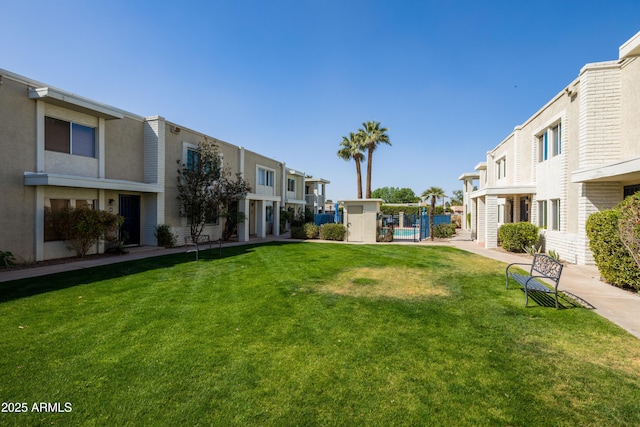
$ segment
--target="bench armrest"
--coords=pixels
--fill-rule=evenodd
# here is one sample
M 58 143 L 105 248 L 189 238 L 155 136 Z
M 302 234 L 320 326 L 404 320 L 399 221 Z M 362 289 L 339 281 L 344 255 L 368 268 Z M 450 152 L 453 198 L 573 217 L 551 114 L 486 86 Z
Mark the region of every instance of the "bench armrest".
M 515 266 L 525 266 L 532 267 L 533 264 L 531 263 L 512 263 L 507 266 L 505 271 L 506 273 L 509 271 L 510 267 Z

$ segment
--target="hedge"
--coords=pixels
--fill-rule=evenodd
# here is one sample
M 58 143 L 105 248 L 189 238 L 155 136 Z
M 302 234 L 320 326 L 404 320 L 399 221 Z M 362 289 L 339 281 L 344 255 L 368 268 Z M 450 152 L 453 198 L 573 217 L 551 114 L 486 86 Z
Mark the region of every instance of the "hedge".
M 632 287 L 640 292 L 640 270 L 620 239 L 618 232 L 618 222 L 620 218 L 620 211 L 616 208 L 598 212 L 589 215 L 586 225 L 586 230 L 589 241 L 589 245 L 594 257 L 595 262 L 601 275 L 609 284 L 620 287 Z
M 524 252 L 524 248 L 528 246 L 535 245 L 539 239 L 539 230 L 536 225 L 526 222 L 521 222 L 517 223 L 509 223 L 501 226 L 498 232 L 498 236 L 503 248 L 504 249 L 510 252 Z
M 319 232 L 319 227 L 312 223 L 306 223 L 301 226 L 291 226 L 291 238 L 298 239 L 313 239 L 317 237 Z
M 452 223 L 448 224 L 439 224 L 434 227 L 434 237 L 437 238 L 448 238 L 452 236 L 456 233 L 456 225 L 455 223 Z
M 346 233 L 346 227 L 342 224 L 331 224 L 327 223 L 320 226 L 319 233 L 321 239 L 326 240 L 343 241 L 345 237 Z

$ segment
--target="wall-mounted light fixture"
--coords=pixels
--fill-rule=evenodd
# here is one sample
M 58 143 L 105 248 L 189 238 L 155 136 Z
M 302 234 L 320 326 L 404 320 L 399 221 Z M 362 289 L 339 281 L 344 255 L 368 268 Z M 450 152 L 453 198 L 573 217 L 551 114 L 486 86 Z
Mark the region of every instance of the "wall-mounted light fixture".
M 109 205 L 112 206 L 113 206 L 113 205 L 115 201 L 114 199 L 109 199 Z

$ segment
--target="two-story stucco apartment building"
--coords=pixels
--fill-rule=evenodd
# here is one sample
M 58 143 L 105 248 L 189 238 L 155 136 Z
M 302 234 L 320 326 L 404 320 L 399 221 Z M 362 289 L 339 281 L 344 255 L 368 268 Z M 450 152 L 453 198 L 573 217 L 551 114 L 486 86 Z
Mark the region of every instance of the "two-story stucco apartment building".
M 556 250 L 562 259 L 579 264 L 593 264 L 585 228 L 588 216 L 594 212 L 613 207 L 628 195 L 640 191 L 640 32 L 620 47 L 618 60 L 586 64 L 575 79 L 525 122 L 515 127 L 514 131 L 487 153 L 486 161 L 480 162 L 472 173 L 465 173 L 459 177 L 463 180 L 465 214 L 470 213 L 470 224 L 472 235 L 479 244 L 491 249 L 498 245 L 498 229 L 503 223 L 525 221 L 539 225 L 544 235 L 546 248 Z
M 190 231 L 186 219 L 179 216 L 177 181 L 178 161 L 185 164 L 200 141 L 207 138 L 217 142 L 223 163 L 234 173 L 240 172 L 251 185 L 253 191 L 238 203 L 238 210 L 245 213 L 247 219 L 238 226 L 238 240 L 247 241 L 251 235 L 279 234 L 280 209 L 302 210 L 305 206 L 305 174 L 287 167 L 284 162 L 272 159 L 170 122 L 159 116 L 144 117 L 61 90 L 5 70 L 0 69 L 0 146 L 4 155 L 0 157 L 0 179 L 3 197 L 0 201 L 0 251 L 10 251 L 19 259 L 30 261 L 50 259 L 74 255 L 46 226 L 45 215 L 65 207 L 87 206 L 120 214 L 126 219 L 123 227 L 130 245 L 156 245 L 155 228 L 161 224 L 169 224 L 181 242 Z M 220 238 L 222 231 L 220 221 L 214 219 L 204 230 L 213 239 Z M 98 245 L 96 252 L 105 249 Z

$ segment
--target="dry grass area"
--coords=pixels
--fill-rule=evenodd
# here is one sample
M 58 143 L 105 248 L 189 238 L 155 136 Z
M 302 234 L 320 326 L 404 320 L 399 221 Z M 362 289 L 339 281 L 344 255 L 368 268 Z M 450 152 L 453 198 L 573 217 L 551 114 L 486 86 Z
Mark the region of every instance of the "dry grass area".
M 378 268 L 364 267 L 366 268 L 349 269 L 332 278 L 331 282 L 322 286 L 319 291 L 333 294 L 358 297 L 383 298 L 410 300 L 449 296 L 449 290 L 445 287 L 434 282 L 434 278 L 425 269 L 389 267 Z

